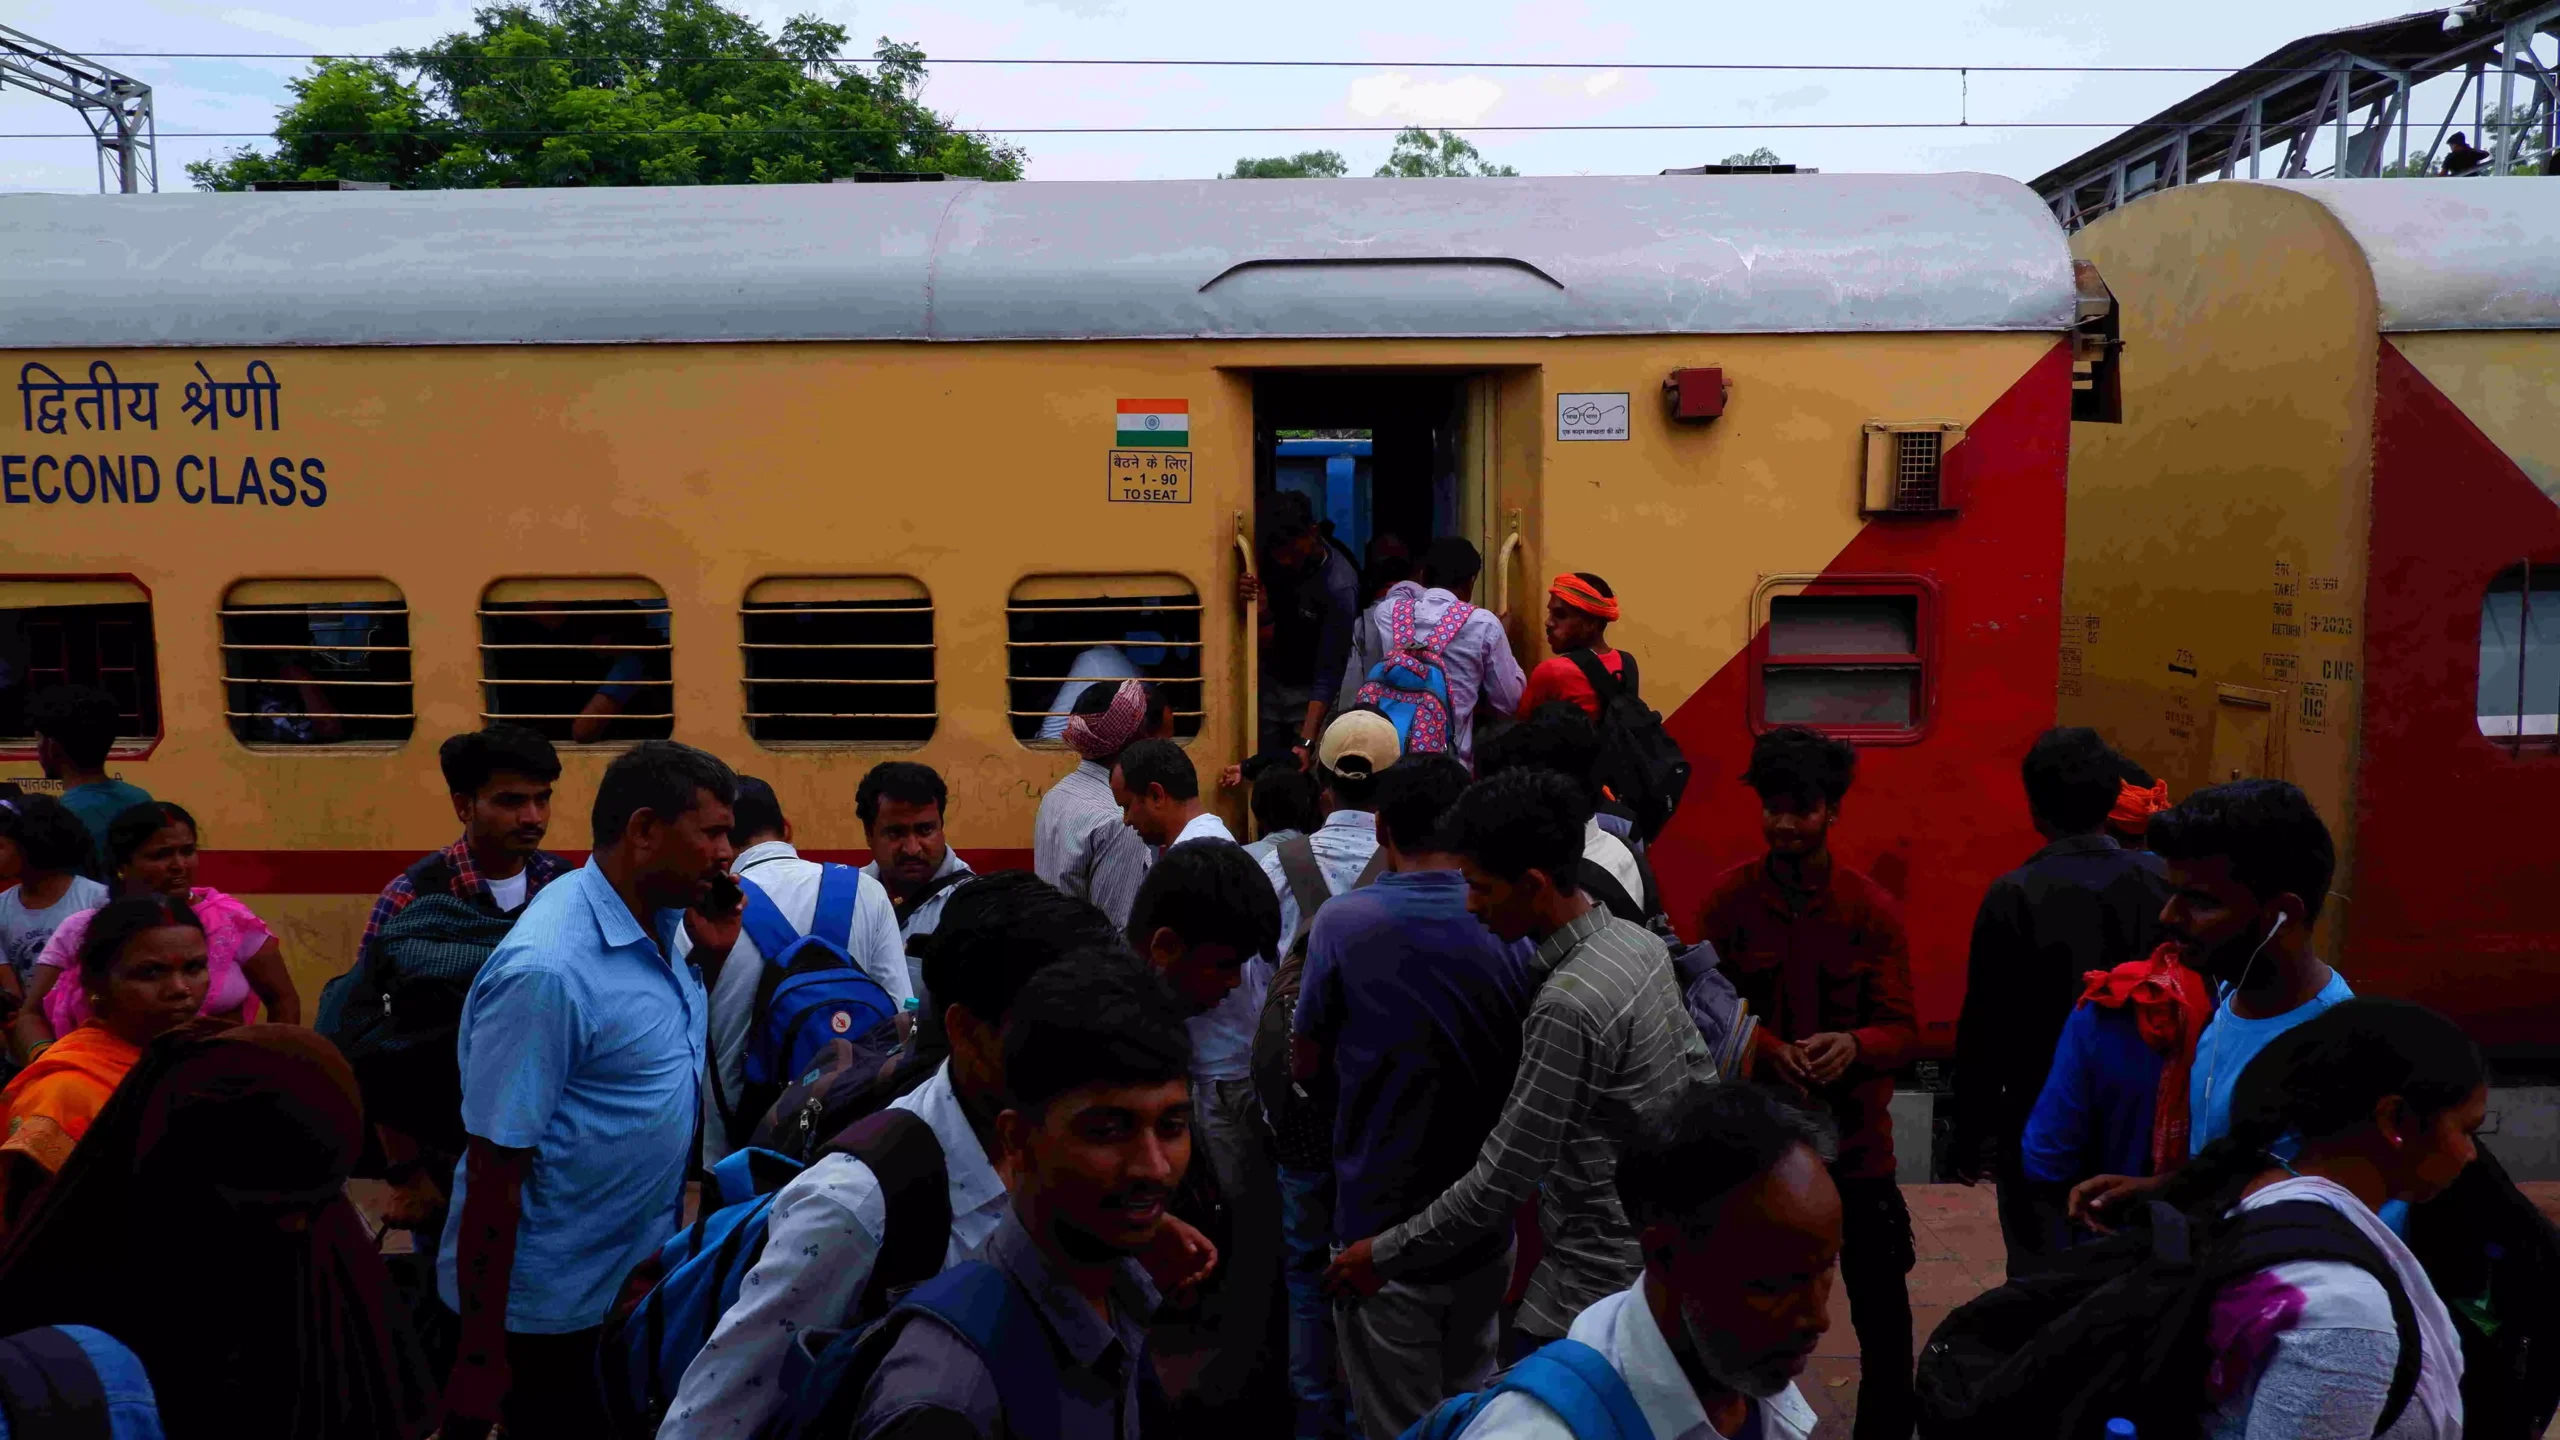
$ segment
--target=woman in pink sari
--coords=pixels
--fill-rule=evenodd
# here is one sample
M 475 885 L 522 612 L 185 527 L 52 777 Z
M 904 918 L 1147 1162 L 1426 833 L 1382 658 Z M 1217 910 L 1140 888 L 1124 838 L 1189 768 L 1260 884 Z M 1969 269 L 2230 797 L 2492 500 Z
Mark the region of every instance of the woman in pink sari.
M 108 837 L 118 895 L 158 893 L 186 900 L 202 923 L 208 952 L 209 986 L 201 1013 L 242 1023 L 301 1023 L 300 1001 L 285 968 L 276 936 L 242 902 L 220 891 L 193 885 L 197 866 L 197 827 L 190 813 L 171 802 L 151 802 L 120 813 L 110 824 Z M 52 1035 L 68 1034 L 89 1018 L 80 985 L 58 983 L 65 972 L 76 970 L 79 947 L 95 911 L 67 918 L 49 940 L 28 981 L 28 1010 L 41 1012 Z

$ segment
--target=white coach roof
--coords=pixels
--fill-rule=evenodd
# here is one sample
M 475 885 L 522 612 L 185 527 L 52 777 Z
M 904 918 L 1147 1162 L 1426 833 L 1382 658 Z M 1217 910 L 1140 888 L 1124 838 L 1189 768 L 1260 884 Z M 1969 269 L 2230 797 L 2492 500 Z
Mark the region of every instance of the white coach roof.
M 2328 210 L 2363 251 L 2372 270 L 2382 332 L 2560 329 L 2560 186 L 2540 177 L 2451 178 L 2284 182 L 2273 187 L 2300 193 Z
M 2004 177 L 1952 174 L 1416 180 L 932 183 L 740 187 L 0 197 L 0 348 L 882 340 L 951 341 L 1147 338 L 1422 337 L 1879 331 L 2065 331 L 2074 321 L 2074 285 L 2065 236 L 2031 190 Z

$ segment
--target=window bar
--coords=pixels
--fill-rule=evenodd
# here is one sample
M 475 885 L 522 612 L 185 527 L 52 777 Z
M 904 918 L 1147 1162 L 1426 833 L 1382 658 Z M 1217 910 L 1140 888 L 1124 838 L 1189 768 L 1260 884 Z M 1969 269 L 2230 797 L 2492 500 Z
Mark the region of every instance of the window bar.
M 2527 658 L 2529 653 L 2532 581 L 2532 563 L 2528 555 L 2522 562 L 2522 579 L 2517 654 L 2518 675 L 2517 679 L 2514 735 L 2511 740 L 2511 758 L 2520 758 L 2525 724 L 2525 708 L 2527 700 Z M 2555 746 L 2560 746 L 2560 732 L 2555 732 Z

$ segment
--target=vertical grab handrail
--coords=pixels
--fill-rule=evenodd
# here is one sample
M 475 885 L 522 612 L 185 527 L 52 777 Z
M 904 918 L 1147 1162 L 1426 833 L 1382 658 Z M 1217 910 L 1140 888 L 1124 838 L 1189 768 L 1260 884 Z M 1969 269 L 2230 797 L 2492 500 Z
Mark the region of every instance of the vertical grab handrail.
M 1258 613 L 1255 604 L 1239 604 L 1242 617 L 1243 707 L 1240 759 L 1248 759 L 1256 753 L 1258 742 Z M 1235 543 L 1244 577 L 1256 577 L 1254 556 L 1247 519 L 1243 511 L 1232 512 Z
M 1522 542 L 1521 526 L 1522 512 L 1515 507 L 1507 512 L 1508 532 L 1498 549 L 1495 563 L 1496 613 L 1507 624 L 1512 618 L 1510 611 L 1510 566 L 1512 558 Z

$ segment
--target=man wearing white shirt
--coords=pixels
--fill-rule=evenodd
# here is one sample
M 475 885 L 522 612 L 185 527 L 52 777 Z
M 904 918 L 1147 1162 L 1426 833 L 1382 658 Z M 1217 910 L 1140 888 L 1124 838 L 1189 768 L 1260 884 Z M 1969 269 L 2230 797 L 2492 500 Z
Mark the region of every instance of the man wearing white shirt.
M 951 1224 L 945 1266 L 968 1257 L 993 1234 L 1009 1208 L 1008 1191 L 989 1159 L 996 1117 L 1004 1108 L 1001 1029 L 1016 996 L 1032 974 L 1072 954 L 1117 948 L 1119 940 L 1099 912 L 1021 872 L 1005 872 L 963 886 L 952 898 L 929 973 L 944 1002 L 952 1056 L 926 1085 L 891 1104 L 922 1117 L 940 1146 L 947 1175 Z M 887 1207 L 878 1177 L 860 1159 L 837 1153 L 820 1159 L 777 1192 L 763 1252 L 682 1380 L 657 1440 L 743 1440 L 758 1433 L 791 1398 L 783 1383 L 785 1366 L 801 1329 L 849 1327 L 869 1318 L 853 1313 L 870 1280 L 885 1237 Z M 1200 1278 L 1167 1273 L 1151 1255 L 1150 1268 L 1162 1285 Z M 1198 1243 L 1197 1232 L 1184 1231 L 1181 1242 Z
M 1164 849 L 1192 840 L 1208 839 L 1236 843 L 1231 831 L 1220 817 L 1207 809 L 1201 796 L 1196 769 L 1183 747 L 1170 739 L 1149 739 L 1133 744 L 1121 753 L 1111 770 L 1112 793 L 1122 806 L 1124 821 L 1149 845 Z
M 1418 581 L 1398 581 L 1354 623 L 1352 653 L 1344 673 L 1338 708 L 1350 709 L 1371 670 L 1392 651 L 1395 607 L 1410 602 L 1415 642 L 1430 634 L 1455 605 L 1472 610 L 1440 655 L 1448 693 L 1451 750 L 1461 761 L 1473 764 L 1473 721 L 1480 705 L 1490 706 L 1490 713 L 1507 716 L 1516 710 L 1527 679 L 1498 616 L 1468 604 L 1482 563 L 1479 552 L 1466 540 L 1451 535 L 1434 541 L 1425 553 Z
M 703 1087 L 702 1157 L 706 1169 L 743 1143 L 763 1114 L 746 1093 L 745 1054 L 766 959 L 743 932 L 712 983 L 709 1014 L 710 1082 Z M 740 775 L 733 830 L 739 850 L 731 873 L 762 890 L 798 934 L 806 934 L 813 920 L 824 866 L 802 858 L 791 842 L 792 828 L 768 782 Z M 857 875 L 858 890 L 849 935 L 820 937 L 839 944 L 900 1007 L 913 992 L 893 903 L 878 879 Z M 690 938 L 678 935 L 675 960 L 683 962 L 690 951 Z
M 1634 1286 L 1588 1306 L 1557 1345 L 1585 1345 L 1607 1363 L 1655 1436 L 1668 1440 L 1806 1440 L 1817 1418 L 1794 1385 L 1828 1326 L 1827 1309 L 1840 1250 L 1842 1207 L 1825 1164 L 1831 1145 L 1827 1123 L 1745 1082 L 1693 1086 L 1657 1112 L 1622 1154 L 1615 1182 L 1644 1254 L 1644 1273 Z M 1466 1440 L 1573 1440 L 1562 1416 L 1532 1395 L 1517 1368 L 1460 1434 Z
M 1252 1045 L 1279 941 L 1278 904 L 1260 868 L 1232 841 L 1206 837 L 1168 847 L 1139 889 L 1127 931 L 1128 946 L 1162 973 L 1189 1010 L 1195 1163 L 1207 1164 L 1229 1209 L 1230 1234 L 1225 1278 L 1203 1309 L 1216 1343 L 1196 1386 L 1211 1405 L 1226 1403 L 1238 1395 L 1262 1354 L 1273 1294 L 1280 1283 L 1281 1217 L 1273 1166 L 1251 1077 Z
M 1038 877 L 1071 897 L 1087 900 L 1103 910 L 1115 927 L 1125 925 L 1133 899 L 1152 859 L 1151 847 L 1129 828 L 1111 785 L 1112 768 L 1121 752 L 1137 740 L 1171 736 L 1174 724 L 1167 701 L 1140 681 L 1127 679 L 1114 688 L 1093 685 L 1079 696 L 1061 738 L 1081 761 L 1042 795 L 1034 826 L 1034 869 Z

